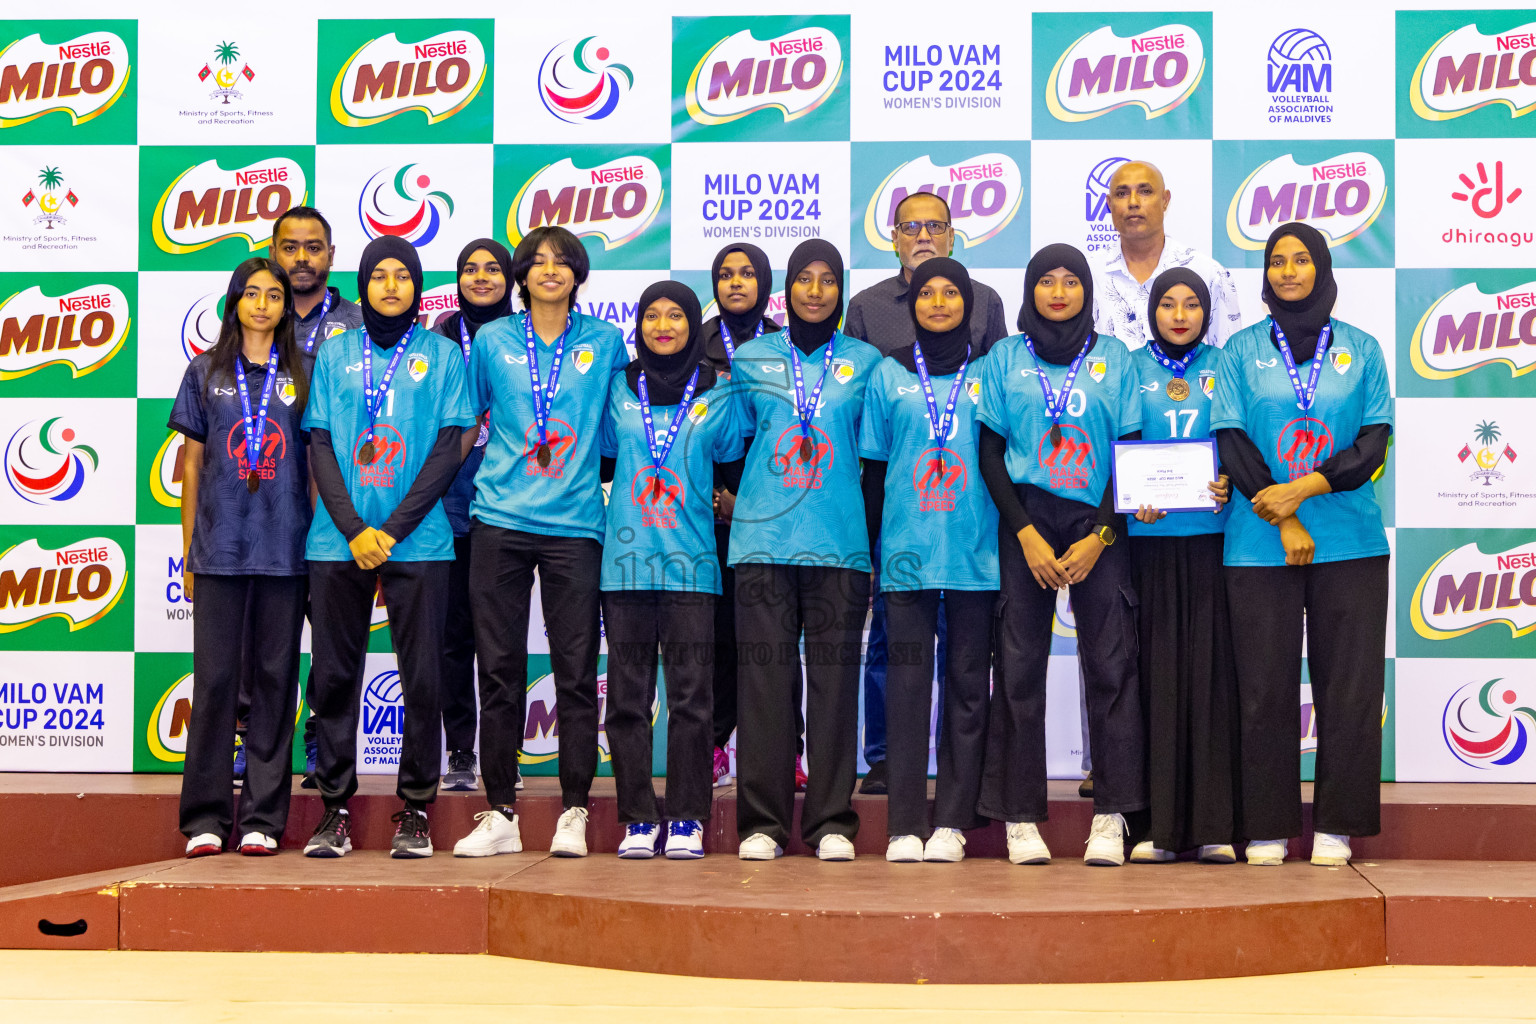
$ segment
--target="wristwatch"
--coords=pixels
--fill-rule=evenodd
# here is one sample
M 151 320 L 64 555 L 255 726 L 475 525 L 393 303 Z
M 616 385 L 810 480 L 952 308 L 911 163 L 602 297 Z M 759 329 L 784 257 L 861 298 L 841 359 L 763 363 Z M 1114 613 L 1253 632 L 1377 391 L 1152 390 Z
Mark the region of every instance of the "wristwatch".
M 1106 547 L 1110 546 L 1115 542 L 1117 535 L 1113 528 L 1107 525 L 1099 527 L 1094 533 Z

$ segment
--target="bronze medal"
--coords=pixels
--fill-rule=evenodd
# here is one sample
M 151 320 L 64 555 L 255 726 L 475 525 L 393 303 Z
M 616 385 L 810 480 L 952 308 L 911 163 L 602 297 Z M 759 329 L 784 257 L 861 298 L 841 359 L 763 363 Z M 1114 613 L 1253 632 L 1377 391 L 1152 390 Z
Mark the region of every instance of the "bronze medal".
M 540 467 L 546 468 L 550 465 L 551 459 L 551 451 L 548 443 L 541 443 L 538 447 L 536 453 L 536 459 Z
M 662 495 L 663 486 L 661 478 L 659 474 L 653 476 L 652 480 L 653 502 L 659 501 Z
M 247 490 L 251 494 L 256 494 L 259 487 L 259 477 L 257 472 L 253 469 L 248 472 L 246 479 Z
M 1171 401 L 1180 402 L 1186 400 L 1190 392 L 1189 384 L 1183 378 L 1171 378 L 1166 384 L 1166 392 Z
M 1060 446 L 1062 443 L 1063 437 L 1060 425 L 1053 423 L 1049 433 L 1050 441 L 1053 449 Z
M 813 457 L 814 447 L 810 437 L 806 436 L 802 436 L 799 446 L 799 454 L 800 460 L 804 463 L 809 463 Z
M 376 449 L 373 441 L 371 439 L 364 443 L 359 452 L 359 465 L 371 465 L 374 461 L 376 457 Z
M 941 478 L 945 472 L 945 464 L 942 454 L 937 459 L 937 473 Z

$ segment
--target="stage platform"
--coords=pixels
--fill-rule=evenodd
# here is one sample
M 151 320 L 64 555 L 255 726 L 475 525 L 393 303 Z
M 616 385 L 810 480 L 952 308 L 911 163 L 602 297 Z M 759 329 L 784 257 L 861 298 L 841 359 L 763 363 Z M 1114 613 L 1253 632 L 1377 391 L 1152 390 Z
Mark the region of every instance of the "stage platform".
M 0 866 L 0 948 L 481 953 L 609 968 L 717 977 L 875 982 L 1086 982 L 1191 979 L 1399 964 L 1536 965 L 1536 863 L 1523 863 L 1536 820 L 1536 786 L 1384 786 L 1384 834 L 1356 844 L 1357 862 L 1344 869 L 1312 868 L 1300 847 L 1282 868 L 1177 863 L 1096 870 L 1079 861 L 1092 806 L 1075 796 L 1075 784 L 1052 783 L 1051 820 L 1041 827 L 1058 860 L 1046 868 L 1007 865 L 999 826 L 969 833 L 968 859 L 959 865 L 885 863 L 884 798 L 856 797 L 863 825 L 852 864 L 822 864 L 798 848 L 776 863 L 746 863 L 734 858 L 735 790 L 718 789 L 703 861 L 619 861 L 611 779 L 598 781 L 586 860 L 551 859 L 545 851 L 561 806 L 555 780 L 531 778 L 519 804 L 526 853 L 476 860 L 452 859 L 450 849 L 485 805 L 480 794 L 442 794 L 431 815 L 435 858 L 394 862 L 386 856 L 396 802 L 390 781 L 370 776 L 352 805 L 358 851 L 339 861 L 311 861 L 296 853 L 321 813 L 316 796 L 298 789 L 283 854 L 271 858 L 217 857 L 186 861 L 174 823 L 179 777 L 0 775 L 0 811 L 23 838 Z

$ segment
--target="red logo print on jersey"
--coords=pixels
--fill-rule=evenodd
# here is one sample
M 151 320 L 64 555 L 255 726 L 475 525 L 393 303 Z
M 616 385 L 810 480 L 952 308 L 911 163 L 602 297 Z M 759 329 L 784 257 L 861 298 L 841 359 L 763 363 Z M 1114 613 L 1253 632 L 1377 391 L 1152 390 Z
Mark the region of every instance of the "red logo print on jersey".
M 558 479 L 562 478 L 567 460 L 573 452 L 578 442 L 577 434 L 567 421 L 552 418 L 547 421 L 547 440 L 551 456 L 548 466 L 541 466 L 537 457 L 539 445 L 537 426 L 530 424 L 525 431 L 523 457 L 525 469 L 523 474 Z
M 269 418 L 265 426 L 266 432 L 255 469 L 262 481 L 274 480 L 278 463 L 286 456 L 286 437 L 280 425 Z M 231 460 L 237 464 L 239 477 L 243 480 L 251 470 L 245 434 L 245 425 L 242 420 L 232 426 L 226 438 L 226 453 Z
M 1038 448 L 1039 465 L 1048 471 L 1050 490 L 1086 488 L 1096 464 L 1092 446 L 1086 434 L 1081 428 L 1071 425 L 1061 425 L 1062 440 L 1060 445 L 1053 447 L 1048 432 L 1041 435 Z
M 397 473 L 402 471 L 405 465 L 406 445 L 404 438 L 394 427 L 387 424 L 377 424 L 371 433 L 366 429 L 355 439 L 352 449 L 352 459 L 359 468 L 360 486 L 391 487 L 395 485 Z M 364 463 L 362 448 L 371 438 L 375 456 L 371 463 Z
M 913 473 L 913 486 L 919 497 L 920 512 L 947 512 L 955 509 L 958 496 L 966 490 L 968 479 L 966 467 L 957 454 L 948 449 L 936 448 L 922 453 L 914 464 Z
M 1308 417 L 1299 417 L 1286 424 L 1279 433 L 1276 452 L 1279 459 L 1286 467 L 1292 481 L 1308 475 L 1314 471 L 1319 464 L 1331 456 L 1334 450 L 1334 439 L 1327 425 L 1322 421 Z
M 632 503 L 640 509 L 643 526 L 664 529 L 676 529 L 678 525 L 678 512 L 685 499 L 685 488 L 683 482 L 673 470 L 664 466 L 659 469 L 646 465 L 633 477 L 630 490 Z
M 834 459 L 833 445 L 829 436 L 818 427 L 812 425 L 809 452 L 805 451 L 799 425 L 786 428 L 778 437 L 770 466 L 773 471 L 781 475 L 783 486 L 802 489 L 821 489 L 823 472 L 832 466 Z

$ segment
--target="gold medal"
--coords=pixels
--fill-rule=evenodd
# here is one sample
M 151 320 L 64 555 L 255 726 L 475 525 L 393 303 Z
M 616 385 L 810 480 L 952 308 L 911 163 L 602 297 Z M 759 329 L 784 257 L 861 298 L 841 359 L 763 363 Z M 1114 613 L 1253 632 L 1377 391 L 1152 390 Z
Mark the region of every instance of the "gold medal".
M 1170 378 L 1166 386 L 1166 392 L 1171 401 L 1180 402 L 1186 400 L 1190 392 L 1189 385 L 1183 378 Z
M 550 465 L 551 459 L 551 451 L 548 443 L 541 443 L 536 452 L 536 459 L 540 467 L 546 468 Z
M 256 494 L 259 487 L 259 477 L 257 472 L 253 469 L 248 472 L 246 479 L 247 490 L 251 494 Z
M 375 460 L 377 452 L 373 441 L 371 439 L 364 443 L 359 452 L 359 465 L 371 465 Z

